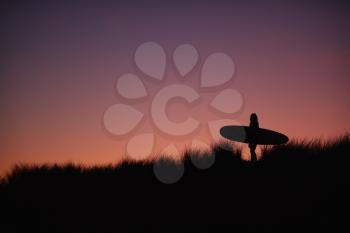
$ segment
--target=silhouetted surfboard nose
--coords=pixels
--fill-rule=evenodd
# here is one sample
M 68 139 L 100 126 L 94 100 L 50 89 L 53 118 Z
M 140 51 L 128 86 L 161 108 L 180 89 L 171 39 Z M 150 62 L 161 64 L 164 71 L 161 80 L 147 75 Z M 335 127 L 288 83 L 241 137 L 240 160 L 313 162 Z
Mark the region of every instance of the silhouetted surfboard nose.
M 247 135 L 248 133 L 246 129 L 250 127 L 242 126 L 225 126 L 220 129 L 220 134 L 225 138 L 234 141 L 245 143 L 249 143 L 247 139 L 248 139 Z

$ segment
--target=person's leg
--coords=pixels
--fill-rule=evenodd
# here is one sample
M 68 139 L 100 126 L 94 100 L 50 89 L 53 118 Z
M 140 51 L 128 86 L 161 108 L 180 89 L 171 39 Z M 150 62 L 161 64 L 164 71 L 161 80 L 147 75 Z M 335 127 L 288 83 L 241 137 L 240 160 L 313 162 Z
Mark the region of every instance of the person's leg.
M 257 160 L 257 157 L 255 152 L 256 146 L 257 145 L 253 145 L 251 146 L 250 147 L 251 161 L 253 162 Z

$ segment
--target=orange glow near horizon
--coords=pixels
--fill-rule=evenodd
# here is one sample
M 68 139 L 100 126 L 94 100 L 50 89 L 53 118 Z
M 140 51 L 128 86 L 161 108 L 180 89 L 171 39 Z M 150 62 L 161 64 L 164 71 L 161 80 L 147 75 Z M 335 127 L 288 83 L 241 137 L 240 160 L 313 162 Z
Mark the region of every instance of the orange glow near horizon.
M 291 139 L 307 139 L 320 138 L 328 140 L 349 132 L 349 115 L 350 57 L 347 40 L 349 33 L 342 17 L 349 17 L 345 9 L 324 7 L 315 8 L 308 5 L 291 4 L 287 13 L 284 6 L 277 4 L 269 8 L 243 4 L 187 4 L 182 3 L 171 5 L 161 4 L 154 10 L 155 3 L 141 7 L 131 4 L 113 5 L 109 7 L 96 4 L 82 9 L 83 14 L 76 16 L 76 9 L 68 4 L 65 9 L 52 5 L 44 5 L 45 11 L 32 6 L 11 6 L 6 33 L 9 41 L 5 45 L 10 57 L 4 63 L 5 71 L 1 81 L 1 90 L 3 94 L 0 138 L 2 142 L 0 161 L 0 175 L 5 174 L 14 164 L 53 163 L 74 162 L 88 165 L 116 163 L 124 157 L 127 140 L 139 133 L 156 131 L 156 147 L 153 154 L 158 154 L 170 143 L 174 142 L 180 151 L 190 147 L 191 140 L 200 139 L 209 144 L 213 142 L 207 127 L 184 141 L 179 141 L 174 137 L 164 137 L 155 130 L 149 116 L 151 99 L 161 88 L 174 83 L 186 84 L 199 91 L 198 85 L 203 63 L 210 54 L 222 52 L 229 55 L 234 62 L 235 72 L 233 80 L 223 87 L 238 90 L 243 96 L 243 107 L 235 114 L 216 114 L 205 105 L 192 108 L 184 102 L 175 102 L 166 109 L 171 120 L 181 122 L 190 116 L 204 123 L 225 118 L 234 120 L 248 126 L 250 113 L 254 112 L 258 114 L 260 127 L 275 130 L 285 134 Z M 103 117 L 107 107 L 117 103 L 124 103 L 132 105 L 146 116 L 142 125 L 126 137 L 119 138 L 111 135 L 103 126 Z M 145 41 L 155 41 L 163 47 L 166 54 L 166 80 L 158 82 L 143 74 L 135 65 L 134 58 L 136 48 Z M 116 92 L 116 79 L 127 72 L 139 76 L 150 96 L 142 101 L 125 101 Z M 174 67 L 173 54 L 176 47 L 183 44 L 192 44 L 199 52 L 198 63 L 187 76 L 181 77 Z M 205 90 L 200 93 L 201 103 L 209 103 L 221 89 Z M 247 153 L 242 156 L 247 160 Z M 23 18 L 29 19 L 23 23 Z

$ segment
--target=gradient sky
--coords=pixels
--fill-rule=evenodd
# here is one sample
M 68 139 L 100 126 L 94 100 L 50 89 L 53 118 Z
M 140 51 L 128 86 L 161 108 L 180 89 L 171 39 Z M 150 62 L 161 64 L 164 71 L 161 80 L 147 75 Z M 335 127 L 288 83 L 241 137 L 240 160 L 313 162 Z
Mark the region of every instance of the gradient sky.
M 190 43 L 198 49 L 201 63 L 212 52 L 225 52 L 233 58 L 237 70 L 231 86 L 240 91 L 244 97 L 244 106 L 238 115 L 228 116 L 244 124 L 248 124 L 250 112 L 258 113 L 261 127 L 270 128 L 286 133 L 289 137 L 301 139 L 319 137 L 327 139 L 349 131 L 349 119 L 350 55 L 349 4 L 335 1 L 312 1 L 308 3 L 272 1 L 261 3 L 257 1 L 238 1 L 234 3 L 227 1 L 189 1 L 170 3 L 163 1 L 142 2 L 138 1 L 126 1 L 113 3 L 109 1 L 82 1 L 47 3 L 37 1 L 33 3 L 19 2 L 3 4 L 1 12 L 1 108 L 1 133 L 0 175 L 16 163 L 75 162 L 87 164 L 103 164 L 118 161 L 123 153 L 125 141 L 109 136 L 102 124 L 103 114 L 110 105 L 121 102 L 115 91 L 116 78 L 126 72 L 140 74 L 133 62 L 133 55 L 137 46 L 146 41 L 155 41 L 163 46 L 169 57 L 179 44 Z M 178 103 L 168 111 L 182 112 L 185 119 L 190 109 Z M 153 94 L 165 84 L 157 85 L 150 83 Z M 136 104 L 141 110 L 147 111 L 145 104 Z M 209 118 L 209 114 L 200 113 L 201 120 Z M 151 126 L 146 124 L 143 128 L 149 130 Z

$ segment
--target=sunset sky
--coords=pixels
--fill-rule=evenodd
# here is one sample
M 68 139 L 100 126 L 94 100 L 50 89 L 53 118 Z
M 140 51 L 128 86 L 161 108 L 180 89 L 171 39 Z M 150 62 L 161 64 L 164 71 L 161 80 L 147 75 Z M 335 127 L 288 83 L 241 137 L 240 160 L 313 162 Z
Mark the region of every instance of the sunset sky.
M 228 86 L 238 90 L 243 96 L 243 105 L 239 112 L 231 115 L 216 115 L 206 107 L 193 110 L 181 102 L 169 107 L 168 112 L 180 121 L 190 116 L 207 122 L 213 119 L 231 118 L 243 124 L 249 124 L 249 116 L 253 111 L 258 114 L 261 127 L 277 130 L 297 139 L 321 137 L 327 139 L 349 132 L 350 103 L 350 55 L 349 4 L 335 1 L 312 1 L 308 3 L 293 1 L 270 1 L 262 3 L 258 1 L 177 1 L 173 3 L 166 1 L 122 1 L 113 3 L 109 1 L 82 1 L 47 3 L 39 1 L 32 3 L 5 3 L 1 8 L 1 64 L 0 68 L 1 88 L 1 139 L 0 174 L 4 174 L 15 163 L 77 162 L 90 165 L 118 162 L 125 152 L 125 145 L 130 137 L 141 132 L 151 132 L 154 128 L 147 117 L 140 128 L 127 137 L 117 138 L 109 134 L 103 124 L 104 113 L 112 105 L 118 103 L 128 103 L 148 115 L 150 101 L 157 91 L 170 83 L 185 83 L 195 85 L 206 57 L 213 53 L 222 52 L 229 55 L 235 64 L 235 74 Z M 133 61 L 134 52 L 141 43 L 155 41 L 165 49 L 167 60 L 166 81 L 159 83 L 142 74 Z M 149 98 L 142 102 L 124 101 L 116 92 L 116 79 L 125 73 L 133 73 L 139 76 L 149 92 Z M 184 81 L 174 70 L 172 56 L 175 48 L 182 44 L 192 44 L 199 52 L 199 63 Z M 158 134 L 156 151 L 161 150 L 172 138 L 164 139 Z M 215 88 L 214 92 L 204 91 L 201 95 L 204 102 L 209 101 L 219 92 Z M 211 142 L 205 132 L 193 136 Z

